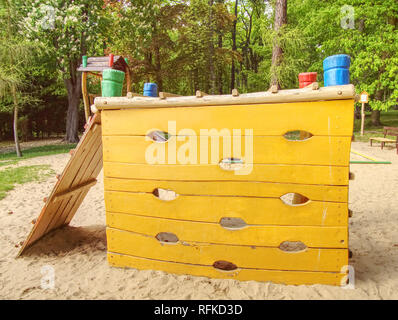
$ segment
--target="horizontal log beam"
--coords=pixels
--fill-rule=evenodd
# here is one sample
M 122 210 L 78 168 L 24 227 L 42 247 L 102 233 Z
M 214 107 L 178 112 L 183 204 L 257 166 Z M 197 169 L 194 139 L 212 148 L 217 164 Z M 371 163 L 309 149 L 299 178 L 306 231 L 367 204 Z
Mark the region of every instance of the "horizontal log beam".
M 160 107 L 185 107 L 206 106 L 229 105 L 240 105 L 253 104 L 276 103 L 303 102 L 329 100 L 334 100 L 355 99 L 355 88 L 351 83 L 350 85 L 323 87 L 316 90 L 308 90 L 308 88 L 298 89 L 281 90 L 276 93 L 269 92 L 264 92 L 241 94 L 233 98 L 231 95 L 212 95 L 204 96 L 199 99 L 195 96 L 172 97 L 166 99 L 162 99 L 151 97 L 135 97 L 131 98 L 123 97 L 114 97 L 110 98 L 104 97 L 99 97 L 95 99 L 95 105 L 97 109 L 143 108 Z

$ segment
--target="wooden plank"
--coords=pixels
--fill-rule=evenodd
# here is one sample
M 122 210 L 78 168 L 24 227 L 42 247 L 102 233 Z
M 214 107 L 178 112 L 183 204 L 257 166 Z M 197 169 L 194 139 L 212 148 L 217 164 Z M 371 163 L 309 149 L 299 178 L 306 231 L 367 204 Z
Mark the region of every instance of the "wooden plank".
M 81 192 L 81 189 L 86 188 L 90 188 L 97 183 L 97 180 L 95 179 L 87 181 L 83 184 L 77 186 L 73 188 L 69 191 L 58 194 L 54 196 L 54 200 L 52 201 L 56 202 L 66 198 L 70 196 L 78 193 Z
M 369 139 L 372 140 L 384 142 L 390 142 L 394 143 L 397 141 L 395 140 L 390 139 L 386 138 L 382 138 L 374 137 Z
M 65 215 L 65 217 L 62 223 L 60 222 L 63 220 L 60 220 L 59 226 L 66 225 L 68 225 L 71 221 L 74 215 L 80 206 L 89 190 L 84 190 L 81 195 L 77 202 L 67 215 Z M 90 176 L 93 177 L 97 177 L 102 169 L 102 155 L 99 157 L 96 156 L 96 160 L 94 160 L 93 163 L 97 160 L 97 163 L 92 172 Z M 101 148 L 99 151 L 101 152 Z
M 254 225 L 292 225 L 315 226 L 347 226 L 348 222 L 348 203 L 342 203 L 311 201 L 306 205 L 291 206 L 287 205 L 277 198 L 224 197 L 218 196 L 197 196 L 179 195 L 174 201 L 164 201 L 160 200 L 152 194 L 144 193 L 112 192 L 106 190 L 105 195 L 106 210 L 109 212 L 117 212 L 145 216 L 217 223 L 224 217 L 242 218 L 247 224 Z
M 102 72 L 106 69 L 108 69 L 111 67 L 107 66 L 89 66 L 85 67 L 80 67 L 76 70 L 78 71 L 83 72 Z
M 196 242 L 171 244 L 167 244 L 161 243 L 153 237 L 115 229 L 107 228 L 107 240 L 109 252 L 131 255 L 150 259 L 204 265 L 211 265 L 218 260 L 228 261 L 234 264 L 239 268 L 252 268 L 276 270 L 319 271 L 340 272 L 343 266 L 348 265 L 348 249 L 317 249 L 307 248 L 306 250 L 292 253 L 283 251 L 278 248 L 263 247 L 210 244 Z
M 147 235 L 154 237 L 163 232 L 172 233 L 176 235 L 180 242 L 199 242 L 216 244 L 239 245 L 256 246 L 279 247 L 284 241 L 295 242 L 301 241 L 309 248 L 348 248 L 348 230 L 347 226 L 334 227 L 302 226 L 294 225 L 295 220 L 293 215 L 290 216 L 292 226 L 247 225 L 241 229 L 226 229 L 219 223 L 198 222 L 170 219 L 148 217 L 137 215 L 107 212 L 107 226 L 112 228 L 124 230 Z
M 21 255 L 25 250 L 28 247 L 48 233 L 52 231 L 57 224 L 59 219 L 62 219 L 62 215 L 64 211 L 68 206 L 71 197 L 67 197 L 65 200 L 54 202 L 54 198 L 58 194 L 69 191 L 83 181 L 78 181 L 75 179 L 85 162 L 92 158 L 90 154 L 97 151 L 93 146 L 101 147 L 101 119 L 99 114 L 96 114 L 92 119 L 79 143 L 76 148 L 74 153 L 66 166 L 60 178 L 55 185 L 53 190 L 42 210 L 36 222 L 18 254 Z
M 111 266 L 118 267 L 128 267 L 143 270 L 159 270 L 176 274 L 187 274 L 197 276 L 202 276 L 212 278 L 227 279 L 231 279 L 243 281 L 258 281 L 278 283 L 289 285 L 306 285 L 319 284 L 340 286 L 346 284 L 347 278 L 346 273 L 318 272 L 288 271 L 256 269 L 247 269 L 241 268 L 237 270 L 229 272 L 224 271 L 220 271 L 211 266 L 207 266 L 194 264 L 187 264 L 150 259 L 143 258 L 120 254 L 112 253 L 108 253 L 108 261 Z
M 269 103 L 290 103 L 318 101 L 333 100 L 352 100 L 352 105 L 356 97 L 355 88 L 352 84 L 347 85 L 328 87 L 323 87 L 318 90 L 308 90 L 307 88 L 297 89 L 282 90 L 277 93 L 267 92 L 262 92 L 242 94 L 237 97 L 231 97 L 231 95 L 210 95 L 199 99 L 195 96 L 170 98 L 166 100 L 159 100 L 158 98 L 142 99 L 137 99 L 132 101 L 122 97 L 100 98 L 95 102 L 98 109 L 105 110 L 125 108 L 159 108 L 182 107 L 214 106 L 225 105 L 243 105 Z
M 289 141 L 283 137 L 271 136 L 256 136 L 251 140 L 246 140 L 246 137 L 239 137 L 236 141 L 241 150 L 237 149 L 238 156 L 233 155 L 233 139 L 215 139 L 219 145 L 212 143 L 213 138 L 205 136 L 195 137 L 173 136 L 165 143 L 157 143 L 144 136 L 103 136 L 104 161 L 113 162 L 121 162 L 139 164 L 146 164 L 150 156 L 155 155 L 155 160 L 167 162 L 170 153 L 176 154 L 177 163 L 188 161 L 188 154 L 185 147 L 190 145 L 189 153 L 193 155 L 192 160 L 197 163 L 218 163 L 223 159 L 236 157 L 247 159 L 247 152 L 253 152 L 253 158 L 251 163 L 266 164 L 298 164 L 321 165 L 335 165 L 348 166 L 350 158 L 351 137 L 337 137 L 315 136 L 303 141 Z M 224 141 L 228 151 L 224 153 Z M 247 142 L 253 141 L 252 148 Z M 164 155 L 159 158 L 159 153 Z
M 270 183 L 264 182 L 249 182 L 243 181 L 239 182 L 227 181 L 205 182 L 187 181 L 143 180 L 110 178 L 104 177 L 104 187 L 106 191 L 118 191 L 151 193 L 157 188 L 167 189 L 175 192 L 180 195 L 201 195 L 224 196 L 261 197 L 268 197 L 279 198 L 284 195 L 290 193 L 298 193 L 303 195 L 313 201 L 344 202 L 348 202 L 348 186 L 342 186 L 313 185 L 297 184 Z
M 80 183 L 83 181 L 89 181 L 95 179 L 98 175 L 102 168 L 102 154 L 101 141 L 99 138 L 99 145 L 96 152 L 85 162 L 90 164 L 89 166 L 84 165 L 76 176 L 76 183 Z M 71 198 L 67 206 L 62 212 L 59 217 L 52 226 L 55 229 L 70 222 L 80 206 L 90 189 L 85 189 L 87 190 L 83 190 L 72 199 Z
M 287 165 L 277 165 L 255 164 L 246 168 L 248 170 L 228 171 L 222 169 L 217 165 L 157 165 L 135 164 L 129 164 L 110 162 L 104 162 L 104 176 L 114 178 L 145 179 L 157 180 L 208 181 L 251 181 L 308 184 L 333 185 L 348 185 L 348 177 L 349 171 L 347 167 L 329 166 Z
M 313 136 L 346 136 L 351 138 L 353 129 L 353 100 L 338 100 L 336 101 L 323 101 L 299 103 L 291 103 L 221 106 L 187 108 L 143 109 L 107 110 L 102 112 L 103 128 L 103 135 L 144 135 L 155 129 L 167 132 L 172 135 L 181 135 L 180 130 L 188 128 L 197 135 L 201 134 L 201 129 L 227 129 L 231 131 L 235 129 L 243 129 L 242 134 L 248 129 L 253 129 L 253 135 L 275 135 L 280 136 L 290 131 L 299 130 L 310 132 Z M 132 103 L 137 99 L 145 101 L 151 98 L 141 99 L 137 97 L 133 99 L 124 98 Z M 169 121 L 175 122 L 176 126 L 175 132 L 169 125 Z M 159 102 L 182 98 L 172 98 L 165 100 L 155 99 Z M 206 97 L 199 99 L 195 97 L 195 101 L 203 101 Z M 98 109 L 98 100 L 104 98 L 97 98 L 95 104 Z M 229 98 L 233 101 L 238 98 Z
M 109 56 L 104 56 L 102 57 L 88 57 L 87 61 L 89 62 L 87 63 L 96 62 L 105 62 L 103 61 L 108 62 L 109 60 Z M 118 60 L 120 56 L 114 56 L 114 61 Z

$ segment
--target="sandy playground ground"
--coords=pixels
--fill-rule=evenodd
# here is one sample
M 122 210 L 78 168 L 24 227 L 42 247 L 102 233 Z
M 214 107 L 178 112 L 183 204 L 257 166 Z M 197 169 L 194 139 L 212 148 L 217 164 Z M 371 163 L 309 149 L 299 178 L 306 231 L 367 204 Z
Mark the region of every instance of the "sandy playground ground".
M 32 227 L 32 220 L 37 218 L 43 204 L 42 199 L 50 193 L 57 178 L 53 177 L 42 183 L 30 183 L 18 186 L 0 202 L 0 299 L 7 299 L 398 299 L 398 156 L 395 150 L 390 149 L 380 150 L 380 147 L 369 147 L 367 143 L 353 142 L 353 149 L 385 160 L 392 161 L 392 165 L 373 165 L 356 164 L 351 166 L 351 171 L 355 173 L 356 179 L 350 182 L 350 206 L 354 214 L 350 221 L 350 247 L 354 255 L 350 262 L 355 270 L 355 289 L 345 289 L 338 287 L 320 285 L 306 286 L 289 286 L 251 281 L 245 282 L 168 274 L 163 272 L 113 268 L 108 265 L 106 257 L 105 216 L 102 172 L 96 186 L 92 188 L 70 225 L 49 235 L 28 250 L 23 258 L 14 259 L 19 249 L 16 245 L 25 240 Z M 50 164 L 55 172 L 61 173 L 69 158 L 69 154 L 63 154 L 30 159 L 17 165 Z M 41 289 L 42 266 L 52 266 L 55 271 L 55 288 L 51 289 Z M 352 160 L 366 160 L 353 155 Z

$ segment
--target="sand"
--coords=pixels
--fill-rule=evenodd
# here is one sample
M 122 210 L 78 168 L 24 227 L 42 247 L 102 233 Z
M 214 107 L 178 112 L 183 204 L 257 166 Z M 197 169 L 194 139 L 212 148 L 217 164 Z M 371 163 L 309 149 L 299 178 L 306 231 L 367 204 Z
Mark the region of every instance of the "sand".
M 57 178 L 52 177 L 42 183 L 30 183 L 18 186 L 0 202 L 0 299 L 7 299 L 398 299 L 398 156 L 395 151 L 389 148 L 382 151 L 379 147 L 370 147 L 364 143 L 354 142 L 352 148 L 382 159 L 392 161 L 393 165 L 351 165 L 351 171 L 355 173 L 356 179 L 350 182 L 350 207 L 354 213 L 350 221 L 350 247 L 353 252 L 353 258 L 349 261 L 355 271 L 355 289 L 349 289 L 323 285 L 301 286 L 290 286 L 252 281 L 244 282 L 189 276 L 180 276 L 157 271 L 140 271 L 133 269 L 122 269 L 109 267 L 106 258 L 105 211 L 103 197 L 103 181 L 101 173 L 97 184 L 92 189 L 69 226 L 47 236 L 30 249 L 23 258 L 14 259 L 19 249 L 16 245 L 25 240 L 32 227 L 32 220 L 37 218 L 43 205 L 42 198 L 49 195 Z M 61 173 L 70 156 L 65 154 L 25 160 L 23 164 L 50 164 L 56 173 Z M 52 267 L 55 275 L 54 289 L 41 289 L 42 273 L 46 266 Z M 360 158 L 353 156 L 355 160 Z

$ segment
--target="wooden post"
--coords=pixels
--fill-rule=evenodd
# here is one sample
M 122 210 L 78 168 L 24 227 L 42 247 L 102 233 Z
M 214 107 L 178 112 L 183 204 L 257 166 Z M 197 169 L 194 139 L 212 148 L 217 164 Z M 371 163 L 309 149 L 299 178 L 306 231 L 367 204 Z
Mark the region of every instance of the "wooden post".
M 361 114 L 361 130 L 360 135 L 362 136 L 364 135 L 364 131 L 365 113 L 365 103 L 368 103 L 369 101 L 369 94 L 365 91 L 363 91 L 360 95 L 360 100 L 358 100 L 362 103 Z
M 125 75 L 126 73 L 126 86 L 127 92 L 125 93 L 129 93 L 131 88 L 131 79 L 130 70 L 127 66 L 126 70 Z
M 361 133 L 360 133 L 362 137 L 364 134 L 364 130 L 365 114 L 365 104 L 366 103 L 362 102 L 361 115 Z
M 181 95 L 173 94 L 174 93 L 163 92 L 159 92 L 159 98 L 163 100 L 169 97 L 181 97 Z
M 199 90 L 196 91 L 196 96 L 197 98 L 201 98 L 208 95 L 208 94 Z
M 86 121 L 87 122 L 90 115 L 90 109 L 88 93 L 87 88 L 87 72 L 82 72 L 82 92 L 84 104 L 84 108 Z

